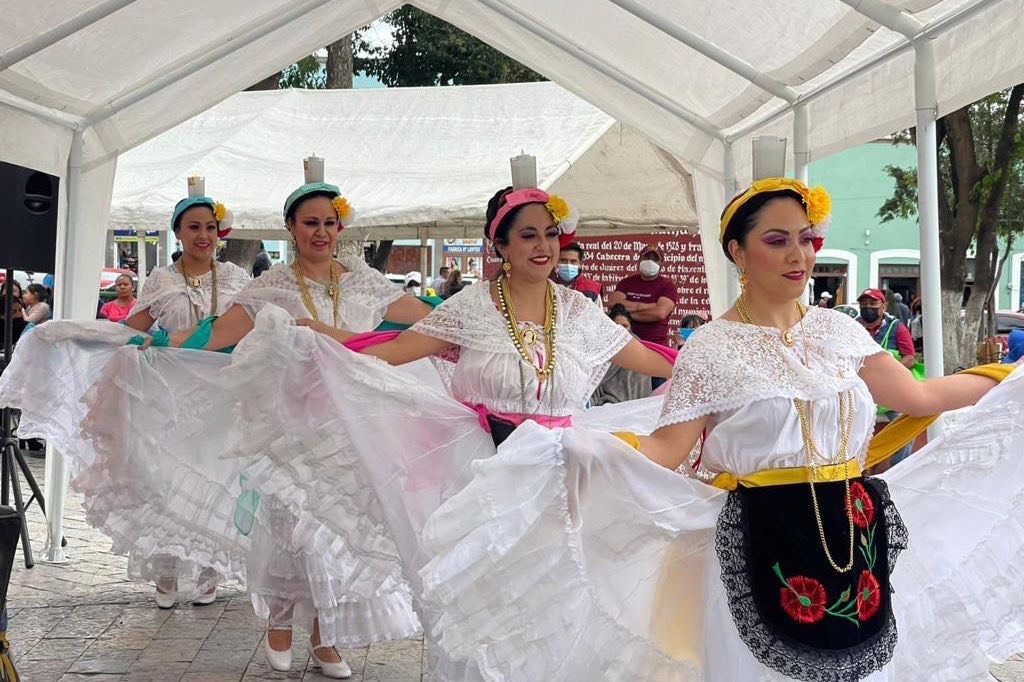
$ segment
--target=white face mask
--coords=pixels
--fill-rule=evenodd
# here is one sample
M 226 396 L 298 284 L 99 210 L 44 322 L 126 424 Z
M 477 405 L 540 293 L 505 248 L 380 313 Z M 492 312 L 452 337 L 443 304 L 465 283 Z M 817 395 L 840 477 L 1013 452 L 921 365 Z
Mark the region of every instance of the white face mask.
M 658 262 L 651 260 L 645 260 L 640 262 L 639 266 L 639 270 L 642 275 L 649 278 L 657 276 L 660 271 L 660 265 Z

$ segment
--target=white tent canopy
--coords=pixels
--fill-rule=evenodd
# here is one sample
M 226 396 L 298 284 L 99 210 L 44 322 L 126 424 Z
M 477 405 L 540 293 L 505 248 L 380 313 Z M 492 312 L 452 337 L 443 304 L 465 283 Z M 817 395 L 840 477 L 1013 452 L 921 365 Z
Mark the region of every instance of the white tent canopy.
M 749 177 L 749 137 L 762 133 L 793 138 L 794 173 L 803 175 L 808 160 L 917 123 L 922 265 L 929 375 L 942 372 L 934 118 L 1024 79 L 1024 51 L 1019 49 L 1024 3 L 1020 0 L 736 0 L 726 3 L 697 0 L 414 0 L 413 4 L 477 36 L 637 130 L 680 159 L 692 175 L 713 313 L 728 307 L 728 270 L 717 242 L 717 217 L 727 194 Z M 0 159 L 62 176 L 56 311 L 64 317 L 93 316 L 95 275 L 101 264 L 117 156 L 400 5 L 400 0 L 73 0 L 43 3 L 26 0 L 0 0 Z M 60 504 L 52 501 L 50 556 L 60 554 Z M 58 483 L 47 490 L 61 495 Z
M 110 226 L 122 229 L 167 229 L 170 207 L 185 193 L 184 177 L 194 172 L 206 177 L 206 191 L 227 205 L 236 216 L 233 237 L 281 238 L 285 235 L 281 211 L 284 198 L 303 181 L 301 157 L 312 152 L 326 159 L 327 180 L 338 184 L 356 209 L 355 227 L 342 234 L 350 238 L 480 237 L 485 206 L 495 190 L 509 184 L 509 158 L 523 150 L 537 155 L 539 185 L 565 197 L 581 212 L 580 233 L 697 228 L 691 177 L 680 161 L 639 134 L 551 82 L 534 83 L 440 88 L 242 92 L 124 154 L 119 160 L 110 213 Z

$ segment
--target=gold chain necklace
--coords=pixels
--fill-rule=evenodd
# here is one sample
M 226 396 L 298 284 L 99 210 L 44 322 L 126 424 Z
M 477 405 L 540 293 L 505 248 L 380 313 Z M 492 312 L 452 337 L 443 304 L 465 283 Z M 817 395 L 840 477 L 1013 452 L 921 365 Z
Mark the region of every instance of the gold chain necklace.
M 746 307 L 743 297 L 741 296 L 735 300 L 736 311 L 744 322 L 758 326 L 753 320 Z M 795 337 L 790 329 L 780 331 L 779 337 L 784 346 L 791 348 L 795 346 Z M 797 306 L 801 322 L 806 310 L 798 302 Z
M 179 271 L 182 276 L 186 286 L 186 293 L 188 294 L 189 289 L 198 290 L 202 286 L 201 277 L 197 276 L 188 275 L 185 271 L 183 263 L 180 260 L 177 265 Z M 216 262 L 211 259 L 211 271 L 212 285 L 211 308 L 208 315 L 217 315 L 217 295 L 218 291 Z M 189 297 L 193 310 L 194 322 L 198 324 L 202 316 L 198 304 L 191 300 L 191 295 Z
M 519 354 L 534 370 L 539 382 L 543 383 L 551 376 L 555 362 L 555 344 L 554 340 L 556 328 L 557 306 L 556 294 L 552 282 L 547 282 L 547 295 L 543 328 L 545 352 L 545 363 L 541 366 L 537 366 L 527 349 L 527 345 L 534 345 L 537 340 L 534 330 L 520 331 L 513 303 L 509 294 L 507 278 L 503 273 L 499 278 L 497 284 L 498 296 L 502 314 L 505 320 L 507 330 Z
M 332 326 L 338 329 L 338 317 L 340 297 L 339 283 L 340 279 L 340 266 L 332 259 L 330 265 L 330 281 L 325 288 L 325 294 L 332 302 Z M 303 304 L 314 320 L 319 320 L 318 313 L 305 279 L 302 268 L 298 260 L 292 263 L 291 267 L 295 275 L 299 288 Z
M 815 443 L 808 413 L 812 410 L 811 401 L 803 401 L 794 397 L 793 402 L 798 415 L 808 468 L 810 472 L 809 482 L 813 508 L 820 540 L 826 557 L 833 569 L 839 573 L 849 572 L 853 568 L 855 547 L 854 536 L 854 524 L 852 514 L 848 512 L 849 524 L 849 560 L 845 566 L 840 567 L 833 557 L 829 549 L 816 493 L 817 467 L 816 459 L 821 456 Z M 852 432 L 853 410 L 851 391 L 839 393 L 838 424 L 840 443 L 833 461 L 837 461 L 845 465 L 847 456 L 849 439 Z M 803 354 L 805 367 L 809 367 L 806 338 L 803 326 L 803 318 L 806 313 L 805 309 L 797 302 L 801 315 L 799 321 L 801 336 L 804 340 Z M 735 305 L 742 322 L 757 326 L 739 297 Z M 849 470 L 847 468 L 844 478 L 845 497 L 844 504 L 848 507 L 851 503 Z M 788 345 L 784 336 L 780 340 L 788 347 L 795 345 L 795 338 Z

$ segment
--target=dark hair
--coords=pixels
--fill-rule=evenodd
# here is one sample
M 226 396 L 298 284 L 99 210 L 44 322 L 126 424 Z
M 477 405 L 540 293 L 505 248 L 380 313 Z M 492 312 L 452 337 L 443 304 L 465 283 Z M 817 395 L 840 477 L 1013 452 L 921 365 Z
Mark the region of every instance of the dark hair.
M 48 291 L 45 287 L 38 283 L 32 283 L 25 289 L 35 295 L 39 302 L 48 302 Z
M 489 201 L 486 209 L 485 218 L 484 237 L 490 239 L 490 232 L 489 228 L 491 223 L 504 203 L 505 196 L 514 190 L 511 185 L 496 192 Z M 509 211 L 503 218 L 496 228 L 492 241 L 494 245 L 507 243 L 510 226 L 523 205 L 520 205 Z
M 313 198 L 322 196 L 331 200 L 338 195 L 322 190 L 318 190 L 309 193 L 295 200 L 288 209 L 285 215 L 286 222 L 294 219 L 297 208 L 307 201 Z
M 127 278 L 130 284 L 134 287 L 134 281 L 131 275 L 124 273 L 120 273 L 115 279 L 115 285 L 122 278 Z
M 197 207 L 208 207 L 213 213 L 214 208 L 211 204 L 205 203 L 196 203 L 184 210 L 175 217 L 172 227 L 172 232 L 177 233 L 180 228 L 180 223 L 183 216 L 188 210 Z M 179 204 L 188 199 L 182 199 Z
M 632 326 L 633 318 L 624 305 L 620 303 L 617 303 L 612 305 L 608 313 L 608 317 L 613 320 L 618 317 L 624 317 L 628 319 Z
M 446 266 L 441 266 L 439 270 L 439 274 L 444 271 L 451 271 L 451 269 L 449 266 L 445 265 Z
M 179 249 L 180 250 L 175 250 L 171 255 L 171 257 L 172 263 L 176 263 L 182 256 L 183 252 Z
M 731 218 L 725 229 L 722 240 L 722 248 L 728 260 L 734 262 L 727 245 L 733 240 L 738 241 L 740 245 L 744 245 L 747 236 L 754 226 L 762 208 L 772 200 L 783 198 L 791 198 L 797 201 L 803 206 L 803 197 L 794 190 L 786 189 L 760 193 L 746 201 Z M 731 203 L 723 211 L 723 215 Z
M 580 260 L 583 261 L 585 257 L 585 253 L 581 245 L 577 242 L 574 241 L 561 248 L 560 251 L 575 251 L 578 255 Z
M 680 324 L 682 328 L 696 328 L 705 324 L 705 320 L 701 316 L 694 314 L 690 314 L 683 317 Z

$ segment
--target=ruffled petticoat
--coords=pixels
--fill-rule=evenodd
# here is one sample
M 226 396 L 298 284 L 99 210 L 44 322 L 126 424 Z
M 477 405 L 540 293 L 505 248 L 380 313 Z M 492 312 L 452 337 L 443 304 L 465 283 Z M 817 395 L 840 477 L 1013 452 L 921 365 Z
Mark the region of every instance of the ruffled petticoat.
M 300 406 L 292 413 L 263 411 L 262 431 L 247 442 L 259 457 L 253 480 L 261 489 L 277 491 L 307 519 L 308 532 L 336 532 L 351 550 L 381 570 L 406 571 L 431 639 L 434 670 L 438 679 L 547 680 L 618 679 L 746 681 L 787 679 L 756 660 L 740 639 L 727 602 L 713 535 L 727 493 L 659 467 L 604 430 L 652 426 L 658 410 L 627 404 L 620 423 L 614 409 L 594 414 L 600 430 L 590 428 L 584 415 L 573 428 L 549 430 L 527 421 L 496 451 L 470 410 L 438 392 L 424 389 L 376 359 L 348 352 L 336 343 L 268 315 L 257 319 L 258 351 L 240 357 L 232 372 L 275 366 L 273 381 Z M 990 661 L 1003 660 L 1024 643 L 1024 574 L 1024 464 L 1023 375 L 1018 372 L 973 407 L 948 417 L 944 436 L 882 476 L 910 534 L 910 547 L 901 554 L 892 576 L 894 608 L 899 636 L 893 659 L 868 680 L 961 680 L 985 678 Z M 313 424 L 299 416 L 309 404 L 331 416 Z M 305 437 L 321 445 L 299 451 L 288 442 Z

